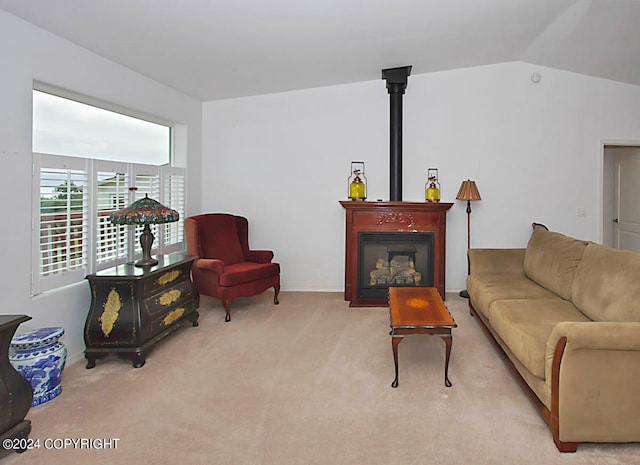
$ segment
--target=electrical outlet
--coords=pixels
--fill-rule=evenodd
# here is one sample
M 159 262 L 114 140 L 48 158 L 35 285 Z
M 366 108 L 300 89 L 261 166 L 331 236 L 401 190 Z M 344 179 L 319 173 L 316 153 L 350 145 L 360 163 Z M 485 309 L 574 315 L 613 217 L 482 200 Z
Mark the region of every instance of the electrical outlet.
M 576 215 L 580 217 L 582 217 L 586 216 L 586 211 L 584 207 L 578 207 L 577 210 Z

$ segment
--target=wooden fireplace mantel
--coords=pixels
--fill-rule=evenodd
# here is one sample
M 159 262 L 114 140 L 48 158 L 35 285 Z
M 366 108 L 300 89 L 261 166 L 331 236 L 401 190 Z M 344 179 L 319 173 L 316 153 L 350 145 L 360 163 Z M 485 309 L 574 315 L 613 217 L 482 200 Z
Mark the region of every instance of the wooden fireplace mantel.
M 394 201 L 379 202 L 356 201 L 339 201 L 346 211 L 345 277 L 345 300 L 350 301 L 350 307 L 361 307 L 388 306 L 387 299 L 363 299 L 358 296 L 357 270 L 358 256 L 358 233 L 363 232 L 434 232 L 434 284 L 443 299 L 445 298 L 445 263 L 446 241 L 446 213 L 454 203 L 436 202 L 416 202 Z

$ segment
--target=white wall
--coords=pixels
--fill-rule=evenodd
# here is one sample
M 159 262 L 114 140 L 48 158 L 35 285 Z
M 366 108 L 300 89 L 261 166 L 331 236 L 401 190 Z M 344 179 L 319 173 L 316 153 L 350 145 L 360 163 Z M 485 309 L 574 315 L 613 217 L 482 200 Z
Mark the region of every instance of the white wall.
M 526 247 L 532 221 L 543 222 L 554 230 L 585 239 L 601 241 L 602 183 L 602 140 L 638 140 L 640 136 L 640 87 L 517 62 L 410 76 L 404 101 L 404 201 L 422 201 L 427 168 L 438 167 L 443 201 L 455 202 L 448 215 L 446 288 L 453 291 L 466 287 L 466 203 L 454 201 L 462 179 L 475 179 L 483 200 L 472 203 L 472 247 Z M 272 248 L 282 266 L 283 290 L 344 290 L 344 212 L 338 201 L 346 198 L 350 160 L 365 160 L 369 199 L 388 199 L 389 101 L 383 79 L 363 83 L 205 103 L 203 110 L 203 171 L 202 208 L 204 212 L 233 212 L 249 217 L 252 248 Z M 543 80 L 535 85 L 529 77 L 539 71 Z M 577 208 L 585 208 L 586 216 L 576 216 Z
M 66 332 L 63 341 L 67 345 L 70 363 L 81 358 L 84 349 L 83 328 L 90 300 L 90 291 L 86 282 L 61 290 L 32 298 L 30 294 L 31 252 L 31 239 L 32 92 L 34 80 L 62 88 L 180 125 L 177 143 L 182 163 L 187 165 L 189 184 L 187 209 L 189 214 L 200 211 L 201 103 L 46 32 L 0 10 L 0 52 L 2 71 L 0 75 L 0 160 L 3 168 L 2 197 L 5 201 L 5 215 L 0 230 L 1 255 L 0 290 L 3 314 L 26 314 L 32 316 L 32 320 L 20 326 L 18 333 L 34 328 L 49 326 L 63 326 Z

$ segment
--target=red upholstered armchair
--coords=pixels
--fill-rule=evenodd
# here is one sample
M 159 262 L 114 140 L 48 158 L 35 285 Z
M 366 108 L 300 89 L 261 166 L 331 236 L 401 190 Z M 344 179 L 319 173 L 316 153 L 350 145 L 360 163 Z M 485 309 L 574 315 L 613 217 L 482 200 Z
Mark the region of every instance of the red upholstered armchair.
M 186 218 L 184 224 L 188 253 L 199 257 L 192 266 L 192 277 L 198 291 L 202 294 L 221 299 L 226 311 L 225 322 L 230 321 L 230 312 L 232 299 L 257 295 L 272 287 L 274 288 L 274 304 L 279 304 L 278 297 L 280 289 L 280 267 L 278 263 L 271 263 L 274 253 L 268 250 L 249 250 L 248 237 L 248 222 L 246 218 L 229 214 L 216 214 L 199 215 Z

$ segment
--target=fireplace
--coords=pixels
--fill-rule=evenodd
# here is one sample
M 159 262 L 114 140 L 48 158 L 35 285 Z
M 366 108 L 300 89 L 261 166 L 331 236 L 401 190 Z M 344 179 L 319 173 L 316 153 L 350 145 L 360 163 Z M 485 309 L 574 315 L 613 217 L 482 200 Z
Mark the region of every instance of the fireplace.
M 350 302 L 350 307 L 375 307 L 388 305 L 387 293 L 390 286 L 412 286 L 435 287 L 444 301 L 445 291 L 446 213 L 453 203 L 402 202 L 402 97 L 406 89 L 412 66 L 382 69 L 382 77 L 385 81 L 390 100 L 390 202 L 340 201 L 346 212 L 345 281 L 345 300 Z
M 349 301 L 351 307 L 375 307 L 387 305 L 387 292 L 389 286 L 409 286 L 436 287 L 444 300 L 445 292 L 446 213 L 453 203 L 340 201 L 346 212 L 345 285 L 345 300 Z
M 423 287 L 433 287 L 433 254 L 434 232 L 358 232 L 357 298 L 368 299 L 374 298 L 386 300 L 389 287 L 394 286 Z

